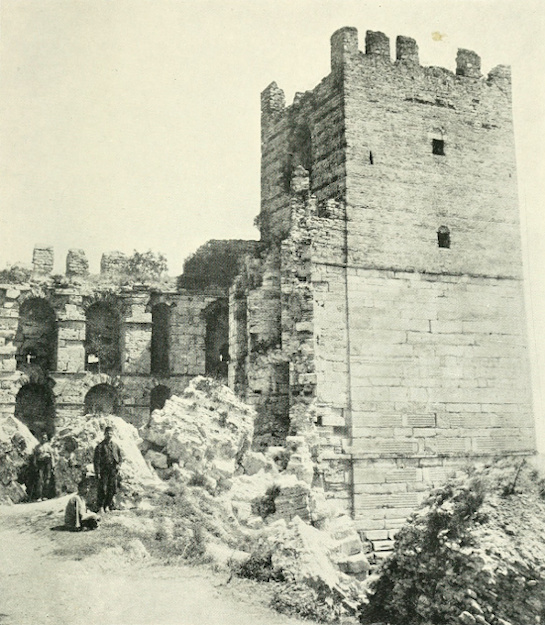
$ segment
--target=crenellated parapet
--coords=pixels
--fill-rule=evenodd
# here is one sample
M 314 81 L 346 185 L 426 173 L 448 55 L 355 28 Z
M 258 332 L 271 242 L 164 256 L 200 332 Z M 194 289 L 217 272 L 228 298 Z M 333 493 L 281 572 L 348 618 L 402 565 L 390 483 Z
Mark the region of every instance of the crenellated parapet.
M 391 59 L 390 40 L 383 32 L 367 30 L 365 38 L 365 51 L 359 51 L 358 32 L 354 27 L 345 27 L 336 31 L 331 38 L 331 69 L 333 73 L 342 72 L 346 65 L 358 59 L 365 61 L 371 59 L 375 62 L 380 62 L 394 66 L 410 66 L 424 71 L 429 68 L 420 65 L 417 41 L 409 37 L 401 36 L 396 37 L 395 60 Z M 459 48 L 456 58 L 456 64 L 455 75 L 461 78 L 482 79 L 480 55 L 473 51 Z M 487 76 L 487 80 L 494 80 L 498 78 L 504 80 L 509 78 L 509 73 L 502 70 L 498 72 L 495 67 Z

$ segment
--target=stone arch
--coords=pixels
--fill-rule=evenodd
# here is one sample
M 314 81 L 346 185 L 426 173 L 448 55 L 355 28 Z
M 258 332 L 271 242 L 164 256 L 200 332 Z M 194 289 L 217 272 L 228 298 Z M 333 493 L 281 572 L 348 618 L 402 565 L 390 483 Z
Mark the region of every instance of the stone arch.
M 43 433 L 47 433 L 49 437 L 53 436 L 55 429 L 55 406 L 53 393 L 47 384 L 27 383 L 21 387 L 16 397 L 16 402 L 14 416 L 25 424 L 36 437 L 40 438 Z
M 111 384 L 103 383 L 91 387 L 87 393 L 84 400 L 84 414 L 110 414 L 119 415 L 120 411 L 120 402 L 117 390 Z
M 17 369 L 22 370 L 28 368 L 39 367 L 42 372 L 52 371 L 56 369 L 57 351 L 57 322 L 55 313 L 51 305 L 46 299 L 39 297 L 29 297 L 20 306 L 18 328 L 15 338 Z
M 150 397 L 150 414 L 157 409 L 161 409 L 164 407 L 166 400 L 170 398 L 171 394 L 171 389 L 164 385 L 158 385 L 151 390 Z
M 152 318 L 151 359 L 151 374 L 161 376 L 168 376 L 170 372 L 170 362 L 169 358 L 170 344 L 170 306 L 165 303 L 158 303 L 153 305 L 151 310 Z
M 115 373 L 121 370 L 121 330 L 121 316 L 115 302 L 105 301 L 99 301 L 90 305 L 86 311 L 85 369 L 87 371 L 98 373 Z
M 221 299 L 212 303 L 206 308 L 204 313 L 206 326 L 205 343 L 205 374 L 213 377 L 227 378 L 229 357 L 229 310 L 228 301 Z

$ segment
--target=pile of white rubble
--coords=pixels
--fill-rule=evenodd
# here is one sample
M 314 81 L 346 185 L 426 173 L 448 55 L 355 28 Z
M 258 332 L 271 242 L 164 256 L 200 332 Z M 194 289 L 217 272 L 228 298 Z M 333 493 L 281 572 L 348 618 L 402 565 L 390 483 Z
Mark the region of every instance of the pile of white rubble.
M 24 424 L 14 417 L 9 416 L 0 419 L 0 503 L 18 503 L 26 499 L 26 491 L 23 484 L 17 480 L 25 481 L 21 474 L 34 448 L 38 443 L 36 439 Z

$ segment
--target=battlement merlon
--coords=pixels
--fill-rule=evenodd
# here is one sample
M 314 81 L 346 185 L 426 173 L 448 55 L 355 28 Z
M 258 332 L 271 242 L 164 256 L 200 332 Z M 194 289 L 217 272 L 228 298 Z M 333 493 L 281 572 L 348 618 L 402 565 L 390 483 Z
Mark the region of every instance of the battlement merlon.
M 279 88 L 276 82 L 272 82 L 261 94 L 261 120 L 262 136 L 266 133 L 266 129 L 278 119 L 282 114 L 285 108 L 285 95 L 283 90 Z

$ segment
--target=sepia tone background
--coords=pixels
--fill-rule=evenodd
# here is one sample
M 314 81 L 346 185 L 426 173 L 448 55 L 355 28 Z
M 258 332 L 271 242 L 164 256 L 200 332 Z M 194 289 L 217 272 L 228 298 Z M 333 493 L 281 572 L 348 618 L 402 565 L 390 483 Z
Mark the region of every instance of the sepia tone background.
M 35 242 L 55 245 L 56 271 L 61 273 L 68 248 L 84 248 L 96 273 L 102 251 L 159 250 L 167 255 L 171 275 L 180 273 L 184 259 L 209 238 L 258 238 L 252 223 L 259 210 L 260 164 L 260 92 L 274 79 L 286 93 L 288 104 L 296 91 L 311 89 L 329 70 L 329 36 L 344 25 L 384 31 L 393 41 L 399 33 L 417 39 L 421 63 L 454 69 L 457 47 L 473 49 L 482 57 L 483 75 L 499 63 L 513 66 L 513 99 L 525 272 L 528 278 L 526 301 L 534 383 L 534 397 L 541 451 L 545 451 L 545 241 L 544 190 L 545 138 L 545 5 L 537 1 L 471 0 L 417 0 L 361 1 L 308 0 L 168 1 L 1 0 L 0 19 L 0 266 L 11 261 L 30 261 Z

